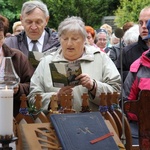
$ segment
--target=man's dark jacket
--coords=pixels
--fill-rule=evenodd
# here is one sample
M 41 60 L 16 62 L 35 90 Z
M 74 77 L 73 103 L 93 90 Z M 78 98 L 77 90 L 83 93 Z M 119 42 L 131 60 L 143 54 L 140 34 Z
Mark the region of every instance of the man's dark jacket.
M 18 49 L 23 52 L 27 57 L 28 55 L 28 51 L 29 53 L 27 40 L 26 33 L 24 31 L 19 34 L 18 35 L 9 37 L 5 39 L 5 41 L 6 45 L 10 47 L 10 48 L 14 48 Z M 45 34 L 43 47 L 42 52 L 44 52 L 50 49 L 55 47 L 59 47 L 60 45 L 60 41 L 59 43 L 57 32 L 51 32 L 53 31 L 49 28 L 45 28 L 45 32 L 46 30 Z
M 125 45 L 123 41 L 122 40 L 120 44 L 120 42 L 117 44 L 116 44 L 109 48 L 110 50 L 109 56 L 111 59 L 115 64 L 116 66 L 117 62 L 117 61 L 120 55 L 120 51 L 122 51 L 120 49 L 124 47 L 125 47 Z
M 122 53 L 122 59 L 123 75 L 123 81 L 124 81 L 127 75 L 130 68 L 130 65 L 137 59 L 141 56 L 143 52 L 149 49 L 148 46 L 147 46 L 145 41 L 139 36 L 138 42 L 132 44 L 124 47 Z M 121 71 L 121 66 L 120 59 L 121 57 L 119 56 L 118 60 L 116 65 L 119 71 Z

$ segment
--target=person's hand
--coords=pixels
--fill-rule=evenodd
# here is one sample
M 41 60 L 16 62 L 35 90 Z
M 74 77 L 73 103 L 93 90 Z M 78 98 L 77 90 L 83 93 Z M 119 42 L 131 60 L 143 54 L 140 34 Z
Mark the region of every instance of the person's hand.
M 88 88 L 86 89 L 91 90 L 93 86 L 93 78 L 92 80 L 88 74 L 81 74 L 75 78 L 78 80 L 80 80 L 80 82 L 79 82 L 82 86 Z
M 18 94 L 17 93 L 19 89 L 19 85 L 18 85 L 14 87 L 14 94 Z
M 60 99 L 62 94 L 66 94 L 67 95 L 72 94 L 73 89 L 72 91 L 73 86 L 67 86 L 63 87 L 59 90 L 57 94 L 58 100 L 59 103 L 60 101 Z

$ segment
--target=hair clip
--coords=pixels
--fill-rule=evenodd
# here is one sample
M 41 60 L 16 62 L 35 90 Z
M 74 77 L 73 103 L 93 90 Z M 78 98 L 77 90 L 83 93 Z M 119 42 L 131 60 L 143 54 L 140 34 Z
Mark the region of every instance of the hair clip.
M 99 29 L 97 29 L 96 32 L 99 33 L 103 32 L 107 34 L 107 31 L 105 29 L 101 28 Z

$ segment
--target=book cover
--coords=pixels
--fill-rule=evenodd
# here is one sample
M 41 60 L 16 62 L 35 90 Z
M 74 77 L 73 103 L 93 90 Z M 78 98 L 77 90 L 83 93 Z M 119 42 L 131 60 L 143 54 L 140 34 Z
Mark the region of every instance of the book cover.
M 90 143 L 90 141 L 110 133 L 104 121 L 100 112 L 85 112 L 87 113 L 83 113 L 63 114 L 53 114 L 50 116 L 50 120 L 54 128 L 62 146 L 62 149 L 65 150 L 100 150 L 98 149 L 107 150 L 119 150 L 119 149 L 114 140 L 112 136 L 109 137 L 97 142 L 93 144 Z
M 29 51 L 28 58 L 28 59 L 34 68 L 35 68 L 35 70 L 38 65 L 41 59 L 44 55 L 43 53 L 36 51 Z
M 73 62 L 68 63 L 60 62 L 56 62 L 50 63 L 50 70 L 52 78 L 53 86 L 56 87 L 61 87 L 69 85 L 74 86 L 78 85 L 79 84 L 79 80 L 75 80 L 76 77 L 82 73 L 81 68 L 80 62 L 79 61 L 75 61 Z

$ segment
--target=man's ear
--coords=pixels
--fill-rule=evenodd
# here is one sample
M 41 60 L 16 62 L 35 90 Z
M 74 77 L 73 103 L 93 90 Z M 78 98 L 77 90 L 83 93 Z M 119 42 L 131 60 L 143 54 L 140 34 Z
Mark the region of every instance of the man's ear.
M 46 18 L 46 19 L 47 24 L 50 19 L 50 16 L 49 16 L 47 17 Z
M 22 16 L 20 16 L 20 21 L 22 21 Z

